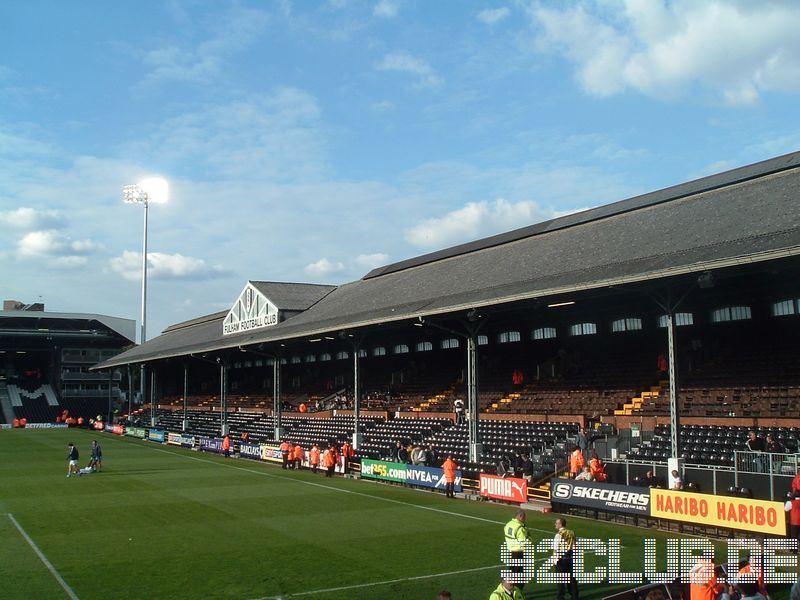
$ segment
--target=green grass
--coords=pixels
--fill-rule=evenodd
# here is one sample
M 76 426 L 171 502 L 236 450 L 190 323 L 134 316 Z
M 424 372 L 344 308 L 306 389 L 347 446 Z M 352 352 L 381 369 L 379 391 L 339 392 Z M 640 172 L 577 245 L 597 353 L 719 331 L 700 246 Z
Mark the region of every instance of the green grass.
M 503 524 L 514 514 L 511 507 L 487 503 L 449 500 L 437 495 L 395 486 L 283 471 L 274 465 L 231 459 L 129 439 L 72 430 L 5 430 L 0 433 L 0 598 L 62 598 L 67 596 L 7 516 L 12 514 L 81 600 L 115 598 L 289 598 L 303 592 L 399 580 L 395 583 L 306 595 L 317 600 L 376 598 L 403 600 L 435 599 L 439 589 L 449 589 L 458 600 L 486 599 L 498 583 L 499 568 L 428 578 L 411 578 L 498 565 Z M 643 537 L 667 538 L 666 534 L 576 518 L 569 523 L 580 537 L 623 538 L 623 569 L 641 568 Z M 73 440 L 81 452 L 81 464 L 88 461 L 90 440 L 99 439 L 105 458 L 104 473 L 66 479 L 66 443 Z M 552 537 L 554 516 L 530 511 L 528 523 L 540 537 Z M 599 598 L 625 586 L 582 586 L 582 598 Z M 526 588 L 526 598 L 554 598 L 554 585 L 534 585 Z

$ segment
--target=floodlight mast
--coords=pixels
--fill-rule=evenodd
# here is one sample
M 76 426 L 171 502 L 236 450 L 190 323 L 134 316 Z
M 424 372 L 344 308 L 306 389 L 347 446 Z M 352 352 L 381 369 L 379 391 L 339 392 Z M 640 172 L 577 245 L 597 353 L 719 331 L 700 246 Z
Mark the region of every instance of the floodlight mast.
M 141 308 L 140 345 L 146 341 L 146 315 L 147 293 L 147 262 L 148 240 L 148 209 L 150 203 L 165 203 L 168 198 L 168 184 L 164 179 L 156 178 L 150 178 L 142 181 L 138 184 L 123 185 L 123 202 L 129 204 L 142 204 L 144 208 L 143 237 L 142 266 Z M 146 394 L 146 365 L 142 363 L 140 369 L 140 394 L 143 402 Z M 155 412 L 152 405 L 153 400 L 151 397 L 151 425 L 155 425 Z

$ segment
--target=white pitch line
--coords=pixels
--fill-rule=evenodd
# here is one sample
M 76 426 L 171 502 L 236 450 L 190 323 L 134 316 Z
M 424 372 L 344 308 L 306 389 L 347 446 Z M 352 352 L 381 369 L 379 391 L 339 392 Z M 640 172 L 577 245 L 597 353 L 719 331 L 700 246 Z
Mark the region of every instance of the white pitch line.
M 34 551 L 42 562 L 61 586 L 71 600 L 79 600 L 77 596 L 71 588 L 65 581 L 43 553 L 34 542 L 17 521 L 11 513 L 8 513 L 7 516 Z
M 430 579 L 493 569 L 498 569 L 506 565 L 492 565 L 483 567 L 433 574 L 418 576 L 414 576 L 383 581 L 330 588 L 288 594 L 284 595 L 262 597 L 255 600 L 282 600 L 285 598 L 290 598 L 330 593 L 340 591 L 344 591 L 411 581 Z

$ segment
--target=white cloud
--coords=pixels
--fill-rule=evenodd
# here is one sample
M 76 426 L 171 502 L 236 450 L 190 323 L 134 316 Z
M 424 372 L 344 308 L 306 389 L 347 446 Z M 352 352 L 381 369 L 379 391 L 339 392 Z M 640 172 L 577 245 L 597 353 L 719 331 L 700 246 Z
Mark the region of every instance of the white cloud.
M 311 277 L 318 278 L 327 276 L 342 272 L 345 268 L 342 262 L 332 262 L 326 258 L 322 258 L 317 261 L 309 264 L 304 267 L 304 272 Z
M 408 73 L 417 77 L 417 87 L 434 88 L 439 86 L 443 83 L 443 79 L 437 75 L 433 68 L 424 60 L 415 57 L 404 51 L 400 51 L 386 54 L 380 62 L 375 66 L 378 70 Z
M 373 15 L 382 18 L 394 18 L 398 13 L 399 7 L 397 2 L 392 0 L 380 0 L 375 6 L 373 10 Z
M 388 254 L 382 253 L 375 253 L 373 254 L 361 254 L 356 257 L 355 262 L 357 266 L 369 269 L 373 269 L 387 264 L 389 260 Z
M 510 15 L 510 10 L 506 7 L 503 7 L 495 9 L 486 9 L 477 13 L 476 18 L 485 24 L 490 26 L 500 22 Z
M 21 207 L 10 211 L 0 212 L 0 225 L 5 225 L 13 228 L 26 230 L 37 229 L 56 229 L 64 227 L 66 222 L 63 216 L 57 210 L 39 210 L 27 207 Z
M 460 208 L 450 212 L 441 217 L 425 219 L 405 232 L 406 240 L 417 247 L 426 248 L 438 248 L 460 243 L 533 224 L 554 217 L 555 213 L 552 209 L 544 209 L 535 202 L 527 201 L 511 203 L 501 198 L 494 201 L 471 202 Z
M 95 244 L 90 240 L 82 240 L 74 241 L 60 232 L 53 230 L 31 231 L 17 242 L 18 254 L 23 257 L 33 257 L 52 256 L 65 253 L 84 254 L 93 252 L 96 248 Z
M 35 260 L 48 268 L 59 269 L 70 269 L 85 265 L 89 261 L 85 256 L 97 250 L 97 245 L 90 240 L 73 240 L 63 233 L 55 230 L 30 231 L 17 241 L 17 249 L 16 254 L 17 258 L 25 260 Z
M 622 0 L 622 7 L 597 0 L 561 10 L 535 5 L 530 15 L 543 31 L 537 42 L 541 51 L 561 53 L 576 65 L 578 82 L 588 93 L 599 96 L 609 96 L 630 89 L 661 99 L 675 99 L 695 86 L 708 87 L 716 90 L 722 100 L 730 104 L 747 105 L 756 102 L 764 91 L 800 93 L 800 4 L 780 1 L 751 3 L 737 2 L 678 0 L 667 4 L 653 1 Z
M 182 255 L 178 253 L 170 254 L 155 252 L 148 252 L 148 278 L 159 279 L 204 280 L 224 276 L 224 269 L 219 266 L 210 266 L 202 259 Z M 128 280 L 141 281 L 142 253 L 125 250 L 122 255 L 110 259 L 109 263 L 113 271 L 118 273 Z
M 139 158 L 143 162 L 151 161 L 170 169 L 179 170 L 190 165 L 193 169 L 198 167 L 208 174 L 218 174 L 224 177 L 254 179 L 308 179 L 319 176 L 325 162 L 324 141 L 319 122 L 320 110 L 314 97 L 300 89 L 283 87 L 266 94 L 253 95 L 223 104 L 213 104 L 169 118 L 152 131 L 146 139 L 130 146 L 126 154 Z
M 192 47 L 166 46 L 147 51 L 142 57 L 144 64 L 150 69 L 144 80 L 145 84 L 168 81 L 191 82 L 201 84 L 210 84 L 222 74 L 227 60 L 234 54 L 250 45 L 262 32 L 269 19 L 269 15 L 263 11 L 235 6 L 219 19 L 215 19 L 216 28 L 206 40 Z M 181 26 L 186 29 L 186 22 Z

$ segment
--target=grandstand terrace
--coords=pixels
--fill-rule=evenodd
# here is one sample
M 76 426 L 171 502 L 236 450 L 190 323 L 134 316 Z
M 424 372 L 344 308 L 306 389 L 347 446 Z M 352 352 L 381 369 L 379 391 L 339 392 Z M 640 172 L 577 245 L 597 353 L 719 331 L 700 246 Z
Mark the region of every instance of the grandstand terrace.
M 133 345 L 135 338 L 135 321 L 95 314 L 48 312 L 42 303 L 27 304 L 7 299 L 0 314 L 0 423 L 11 423 L 15 419 L 23 419 L 31 423 L 52 422 L 66 411 L 73 417 L 93 418 L 99 415 L 107 416 L 110 411 L 121 406 L 126 401 L 127 373 L 125 369 L 117 369 L 108 374 L 89 370 L 97 362 L 111 358 Z
M 355 435 L 363 456 L 382 456 L 393 438 L 409 439 L 453 453 L 477 469 L 487 467 L 505 453 L 528 446 L 545 456 L 565 446 L 580 425 L 601 426 L 620 434 L 635 429 L 644 433 L 627 451 L 662 460 L 663 425 L 670 424 L 667 311 L 674 317 L 677 398 L 683 426 L 775 427 L 794 437 L 800 422 L 800 362 L 796 345 L 800 321 L 800 153 L 795 153 L 375 269 L 359 280 L 338 286 L 248 281 L 231 309 L 170 326 L 159 336 L 95 366 L 95 371 L 144 364 L 155 383 L 151 417 L 168 423 L 170 411 L 181 413 L 185 397 L 192 430 L 213 432 L 258 426 L 263 440 L 295 428 L 303 441 Z M 468 425 L 453 425 L 453 401 L 459 397 L 467 402 Z M 326 429 L 316 421 L 337 414 Z M 684 454 L 702 459 L 703 451 L 686 450 Z M 316 415 L 299 415 L 300 403 Z

